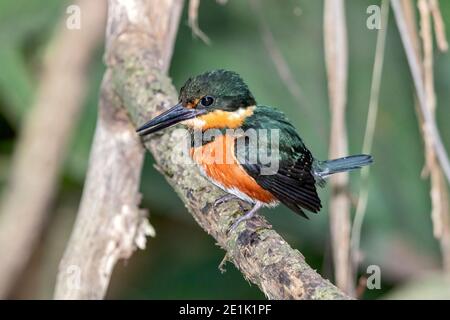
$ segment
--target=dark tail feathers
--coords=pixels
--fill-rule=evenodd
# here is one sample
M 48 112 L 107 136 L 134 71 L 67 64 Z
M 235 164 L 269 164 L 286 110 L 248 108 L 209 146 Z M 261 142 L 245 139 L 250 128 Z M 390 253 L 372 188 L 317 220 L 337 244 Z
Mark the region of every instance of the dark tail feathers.
M 332 174 L 342 172 L 358 169 L 364 166 L 371 164 L 373 160 L 372 156 L 363 154 L 361 155 L 355 155 L 341 158 L 332 160 L 318 161 L 314 169 L 314 174 L 320 178 L 324 178 Z

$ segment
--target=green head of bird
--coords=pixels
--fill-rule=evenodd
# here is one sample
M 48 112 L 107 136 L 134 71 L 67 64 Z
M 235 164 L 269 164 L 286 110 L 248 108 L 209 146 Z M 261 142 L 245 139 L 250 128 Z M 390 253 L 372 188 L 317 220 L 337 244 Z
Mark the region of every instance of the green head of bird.
M 188 79 L 180 91 L 178 104 L 146 123 L 137 130 L 141 135 L 146 135 L 174 125 L 178 123 L 183 123 L 189 127 L 198 129 L 221 128 L 235 128 L 242 124 L 245 118 L 251 114 L 256 104 L 255 100 L 247 85 L 237 73 L 225 70 L 213 70 Z

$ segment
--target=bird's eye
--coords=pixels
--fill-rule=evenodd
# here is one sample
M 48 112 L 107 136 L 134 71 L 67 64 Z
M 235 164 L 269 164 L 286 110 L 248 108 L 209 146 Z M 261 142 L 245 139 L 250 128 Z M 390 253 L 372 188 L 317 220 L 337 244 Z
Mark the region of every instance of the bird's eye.
M 211 105 L 214 101 L 214 98 L 210 96 L 204 96 L 201 100 L 200 102 L 203 106 L 207 107 Z

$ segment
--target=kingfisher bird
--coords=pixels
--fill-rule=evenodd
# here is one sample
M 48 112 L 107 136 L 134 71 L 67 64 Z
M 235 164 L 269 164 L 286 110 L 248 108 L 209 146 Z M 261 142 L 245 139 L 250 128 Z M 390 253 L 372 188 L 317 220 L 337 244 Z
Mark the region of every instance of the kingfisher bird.
M 325 185 L 325 178 L 332 174 L 357 169 L 372 163 L 373 159 L 370 155 L 355 155 L 337 159 L 322 161 L 315 159 L 291 123 L 281 111 L 269 106 L 257 105 L 255 98 L 242 78 L 234 71 L 220 70 L 209 71 L 188 79 L 180 91 L 178 104 L 149 121 L 136 130 L 141 136 L 153 133 L 180 123 L 186 126 L 191 133 L 204 133 L 208 130 L 214 130 L 219 133 L 212 138 L 204 139 L 199 143 L 191 143 L 190 154 L 203 176 L 226 192 L 226 195 L 216 201 L 214 205 L 218 205 L 233 198 L 237 198 L 250 204 L 252 208 L 233 223 L 230 230 L 235 229 L 242 221 L 252 218 L 261 207 L 273 207 L 281 203 L 302 216 L 308 218 L 304 211 L 317 213 L 322 207 L 316 187 Z M 279 139 L 271 146 L 277 148 L 276 152 L 277 170 L 268 174 L 263 174 L 268 165 L 257 156 L 250 161 L 251 155 L 260 153 L 260 144 L 248 143 L 248 139 L 238 147 L 239 136 L 230 133 L 240 129 L 241 133 L 250 130 L 277 130 Z M 212 154 L 214 161 L 210 161 Z

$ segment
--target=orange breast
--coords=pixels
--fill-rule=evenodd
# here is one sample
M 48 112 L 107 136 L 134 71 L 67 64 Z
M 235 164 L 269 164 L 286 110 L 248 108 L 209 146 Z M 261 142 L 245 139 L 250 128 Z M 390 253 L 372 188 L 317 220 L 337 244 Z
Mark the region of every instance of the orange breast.
M 256 181 L 246 172 L 238 162 L 234 153 L 234 148 L 235 138 L 227 135 L 222 135 L 211 142 L 203 146 L 191 149 L 191 156 L 197 164 L 203 168 L 205 174 L 211 179 L 222 186 L 226 189 L 236 189 L 251 198 L 266 203 L 270 203 L 276 200 L 272 194 L 258 185 Z

